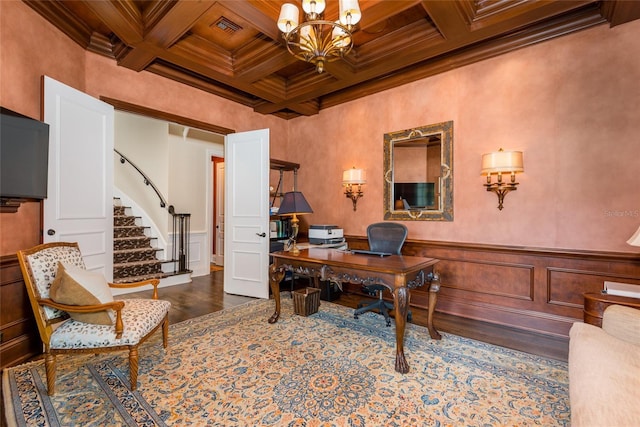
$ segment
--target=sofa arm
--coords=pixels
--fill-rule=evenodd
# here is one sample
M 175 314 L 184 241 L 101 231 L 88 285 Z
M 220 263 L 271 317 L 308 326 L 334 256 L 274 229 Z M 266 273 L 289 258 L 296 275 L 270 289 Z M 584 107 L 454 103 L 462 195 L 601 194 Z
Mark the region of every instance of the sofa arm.
M 640 415 L 640 360 L 638 356 L 640 347 L 614 337 L 598 327 L 588 324 L 575 322 L 570 331 L 568 367 L 569 371 L 569 389 L 571 409 L 571 426 L 575 427 L 632 426 L 637 427 Z
M 640 310 L 629 307 L 618 305 L 611 305 L 605 309 L 603 316 L 602 329 L 611 335 L 619 339 L 638 345 L 640 345 Z

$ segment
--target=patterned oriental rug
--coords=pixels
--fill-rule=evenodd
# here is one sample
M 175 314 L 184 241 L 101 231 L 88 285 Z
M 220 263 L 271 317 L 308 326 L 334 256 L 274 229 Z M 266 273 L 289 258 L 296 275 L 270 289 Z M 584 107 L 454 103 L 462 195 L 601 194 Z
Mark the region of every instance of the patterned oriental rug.
M 404 376 L 394 371 L 395 351 L 394 326 L 387 328 L 379 314 L 368 313 L 355 320 L 350 309 L 323 300 L 318 313 L 305 317 L 293 314 L 291 299 L 284 293 L 282 316 L 276 324 L 270 326 L 266 320 L 273 313 L 274 301 L 261 300 L 172 325 L 168 351 L 162 349 L 159 333 L 140 350 L 139 387 L 137 392 L 129 392 L 126 353 L 59 357 L 55 397 L 46 396 L 44 367 L 41 361 L 6 369 L 3 375 L 5 410 L 10 426 L 140 426 L 407 426 L 570 425 L 567 364 L 448 334 L 440 341 L 431 340 L 425 327 L 408 324 L 405 339 L 405 352 L 411 371 Z

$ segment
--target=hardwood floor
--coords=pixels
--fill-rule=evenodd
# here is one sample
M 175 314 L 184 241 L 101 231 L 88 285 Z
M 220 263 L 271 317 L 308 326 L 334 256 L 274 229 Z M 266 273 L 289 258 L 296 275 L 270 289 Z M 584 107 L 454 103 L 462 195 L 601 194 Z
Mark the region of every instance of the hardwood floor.
M 444 314 L 436 312 L 434 316 L 434 324 L 437 330 L 454 334 L 550 358 L 567 361 L 568 355 L 568 340 L 539 334 L 474 320 Z M 208 313 L 239 305 L 251 300 L 251 298 L 228 294 L 223 292 L 223 271 L 217 271 L 207 276 L 195 277 L 191 283 L 163 288 L 159 290 L 160 298 L 171 301 L 170 321 L 172 324 Z M 354 309 L 363 296 L 357 294 L 343 294 L 334 302 Z M 413 317 L 412 323 L 426 325 L 426 311 L 412 307 Z M 306 286 L 306 281 L 299 280 L 295 288 Z M 148 292 L 127 295 L 148 297 Z M 385 327 L 382 319 L 380 327 Z

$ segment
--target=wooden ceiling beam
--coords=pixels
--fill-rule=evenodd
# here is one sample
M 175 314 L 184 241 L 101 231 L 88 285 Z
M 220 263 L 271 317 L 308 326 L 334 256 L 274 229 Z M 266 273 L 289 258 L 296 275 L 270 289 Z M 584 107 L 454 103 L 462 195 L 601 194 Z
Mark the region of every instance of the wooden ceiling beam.
M 417 4 L 421 4 L 421 0 L 411 0 L 395 1 L 381 0 L 365 8 L 363 7 L 361 21 L 357 24 L 356 31 L 359 30 L 363 31 L 380 23 L 385 21 L 390 17 L 412 8 Z
M 636 1 L 612 0 L 606 0 L 601 3 L 602 14 L 610 24 L 610 27 L 614 27 L 640 18 L 640 2 Z
M 44 2 L 39 0 L 23 0 L 26 4 L 62 31 L 75 42 L 85 49 L 89 47 L 91 43 L 91 38 L 94 31 L 85 22 L 66 7 L 63 3 L 59 2 L 48 1 Z
M 224 87 L 216 82 L 212 82 L 208 81 L 204 78 L 167 65 L 162 63 L 154 63 L 147 68 L 148 71 L 170 79 L 224 98 L 244 105 L 253 108 L 260 99 L 251 95 L 243 93 L 239 91 Z
M 277 21 L 279 14 L 279 6 L 277 2 L 271 1 L 260 1 L 250 0 L 246 1 L 228 0 L 222 0 L 218 2 L 225 7 L 233 11 L 251 23 L 256 29 L 276 42 L 281 42 L 280 32 L 277 26 Z
M 109 1 L 87 1 L 83 4 L 90 9 L 116 36 L 126 44 L 130 46 L 134 46 L 144 40 L 143 32 L 144 28 L 141 13 L 132 0 L 124 0 L 119 2 Z
M 421 4 L 434 23 L 441 35 L 447 40 L 455 40 L 466 36 L 469 32 L 469 26 L 459 11 L 459 7 L 454 7 L 446 2 L 436 1 L 422 1 Z
M 172 7 L 156 8 L 152 9 L 154 19 L 152 23 L 142 29 L 143 36 L 141 40 L 126 32 L 122 35 L 122 28 L 126 29 L 130 26 L 123 26 L 121 21 L 126 21 L 123 17 L 133 16 L 133 12 L 119 15 L 115 12 L 119 9 L 113 2 L 87 2 L 90 6 L 113 32 L 131 48 L 126 54 L 119 58 L 119 65 L 138 71 L 142 71 L 151 64 L 162 50 L 167 49 L 183 36 L 212 5 L 206 2 L 195 2 L 182 0 L 172 4 Z M 142 26 L 142 16 L 138 10 L 138 17 Z M 102 14 L 98 14 L 99 10 Z

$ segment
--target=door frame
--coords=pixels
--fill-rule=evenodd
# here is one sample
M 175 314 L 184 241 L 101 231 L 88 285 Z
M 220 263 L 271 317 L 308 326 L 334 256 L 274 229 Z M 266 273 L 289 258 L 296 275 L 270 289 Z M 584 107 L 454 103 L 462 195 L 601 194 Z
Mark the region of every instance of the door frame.
M 207 178 L 206 189 L 206 207 L 205 218 L 207 218 L 207 239 L 206 246 L 210 265 L 215 261 L 212 249 L 213 245 L 213 240 L 215 239 L 214 196 L 215 187 L 214 176 L 215 172 L 212 157 L 224 158 L 224 145 L 220 148 L 214 148 L 206 150 L 205 160 L 207 164 L 206 171 Z

